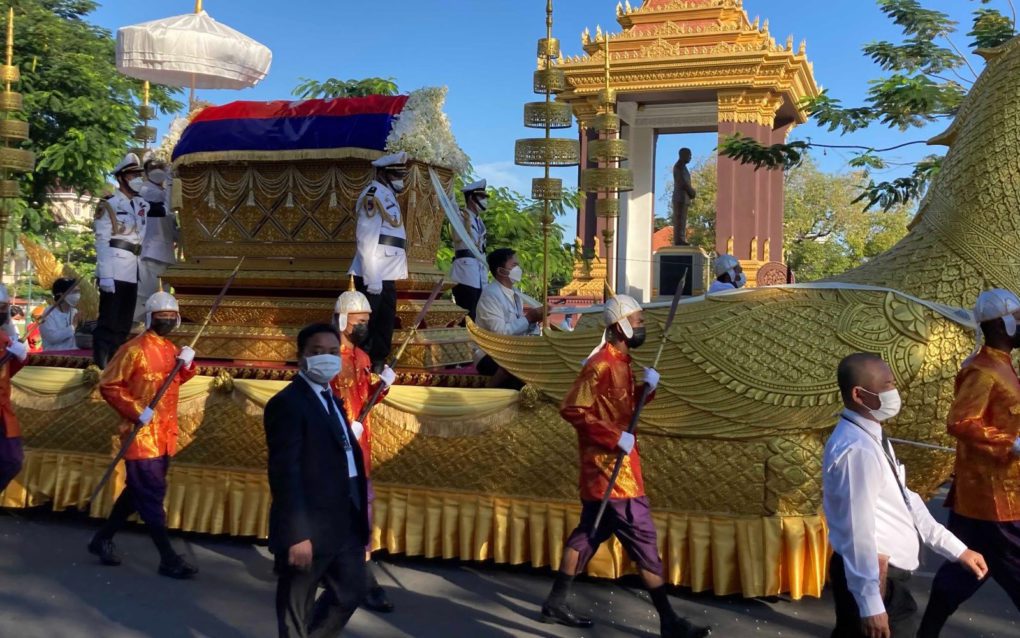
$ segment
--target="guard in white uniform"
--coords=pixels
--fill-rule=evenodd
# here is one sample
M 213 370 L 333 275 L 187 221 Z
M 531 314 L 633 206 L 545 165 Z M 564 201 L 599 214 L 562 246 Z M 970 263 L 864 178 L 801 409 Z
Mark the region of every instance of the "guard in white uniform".
M 128 337 L 133 319 L 138 289 L 138 264 L 141 253 L 149 205 L 139 194 L 144 185 L 144 171 L 136 155 L 129 153 L 114 169 L 113 174 L 119 189 L 111 196 L 101 201 L 97 208 L 94 224 L 97 259 L 96 275 L 100 291 L 99 317 L 93 335 L 93 358 L 98 367 L 103 368 L 117 349 Z
M 406 231 L 397 195 L 406 189 L 407 153 L 401 152 L 380 158 L 372 163 L 376 170 L 376 178 L 361 194 L 356 204 L 357 220 L 356 234 L 357 252 L 349 271 L 355 278 L 356 289 L 368 298 L 372 311 L 369 326 L 369 342 L 363 346 L 371 358 L 373 370 L 377 372 L 382 370 L 390 353 L 392 337 L 396 322 L 396 281 L 408 278 L 406 251 Z
M 742 267 L 737 259 L 731 255 L 725 254 L 716 258 L 714 265 L 714 270 L 717 278 L 712 282 L 709 288 L 709 294 L 720 292 L 730 291 L 741 288 L 746 284 L 746 276 L 743 274 Z
M 138 322 L 145 321 L 145 302 L 159 290 L 159 281 L 168 268 L 176 263 L 175 245 L 178 240 L 178 227 L 176 215 L 171 209 L 169 183 L 170 176 L 166 165 L 160 160 L 148 159 L 144 162 L 145 181 L 139 195 L 150 205 L 147 214 L 141 254 L 139 262 L 138 291 L 134 314 L 134 321 Z
M 52 291 L 56 307 L 48 313 L 40 325 L 39 330 L 42 340 L 43 351 L 65 351 L 77 349 L 75 334 L 79 321 L 79 314 L 77 308 L 81 296 L 78 290 L 67 293 L 74 285 L 74 279 L 60 278 L 53 283 Z M 60 303 L 55 302 L 60 297 Z
M 488 281 L 488 268 L 486 263 L 477 258 L 469 245 L 458 235 L 454 232 L 454 243 L 455 253 L 450 276 L 455 283 L 452 292 L 457 305 L 465 309 L 472 320 L 476 320 L 476 308 L 483 288 Z M 465 199 L 465 207 L 461 210 L 464 227 L 470 237 L 466 238 L 472 242 L 479 253 L 485 256 L 486 250 L 487 229 L 480 215 L 487 209 L 487 180 L 482 180 L 466 186 L 462 191 Z

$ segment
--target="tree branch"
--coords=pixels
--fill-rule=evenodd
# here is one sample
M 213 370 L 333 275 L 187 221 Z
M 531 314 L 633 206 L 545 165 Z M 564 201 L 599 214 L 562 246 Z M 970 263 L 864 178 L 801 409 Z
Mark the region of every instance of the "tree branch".
M 927 140 L 917 140 L 896 145 L 891 147 L 878 149 L 871 147 L 856 145 L 829 145 L 816 143 L 812 142 L 809 137 L 807 144 L 812 147 L 834 149 L 843 149 L 862 150 L 877 153 L 887 152 L 914 145 L 927 144 Z
M 949 45 L 964 62 L 974 76 L 974 80 L 965 80 L 961 76 L 961 80 L 963 80 L 972 83 L 977 80 L 978 75 L 979 75 L 971 64 L 968 58 L 949 37 L 946 33 L 943 37 Z M 958 73 L 956 77 L 960 77 Z

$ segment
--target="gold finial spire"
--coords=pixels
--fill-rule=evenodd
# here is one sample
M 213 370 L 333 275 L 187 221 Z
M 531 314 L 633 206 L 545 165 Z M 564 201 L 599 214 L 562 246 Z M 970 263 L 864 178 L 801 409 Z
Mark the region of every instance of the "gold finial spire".
M 356 291 L 355 280 L 353 273 L 349 278 L 349 283 L 348 292 L 352 292 Z
M 162 277 L 158 277 L 158 292 L 163 293 L 164 291 L 163 281 Z

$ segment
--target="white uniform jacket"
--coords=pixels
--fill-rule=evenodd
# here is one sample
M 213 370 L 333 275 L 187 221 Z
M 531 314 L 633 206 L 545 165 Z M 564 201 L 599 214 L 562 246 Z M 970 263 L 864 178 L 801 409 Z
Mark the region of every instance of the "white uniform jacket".
M 356 233 L 357 250 L 349 273 L 363 278 L 370 292 L 379 292 L 383 281 L 407 280 L 408 274 L 405 244 L 406 234 L 399 204 L 394 193 L 380 182 L 374 180 L 361 194 L 356 205 L 357 220 Z
M 453 233 L 455 254 L 450 275 L 451 279 L 456 283 L 470 287 L 480 289 L 484 287 L 488 281 L 488 268 L 486 263 L 477 259 L 472 253 L 470 248 L 457 233 Z M 481 254 L 486 254 L 487 229 L 481 217 L 472 211 L 462 209 L 465 230 L 467 230 L 470 239 Z
M 42 339 L 43 351 L 58 351 L 73 350 L 77 348 L 76 342 L 74 321 L 78 311 L 73 307 L 66 313 L 61 311 L 58 307 L 49 313 L 39 327 L 39 331 Z
M 146 182 L 141 192 L 142 198 L 151 206 L 147 214 L 141 254 L 142 258 L 172 265 L 176 263 L 174 247 L 178 239 L 178 228 L 176 214 L 171 210 L 169 190 L 165 190 Z
M 137 283 L 138 273 L 138 260 L 140 256 L 149 206 L 141 197 L 128 198 L 122 192 L 118 192 L 98 205 L 94 224 L 97 258 L 96 277 L 100 279 L 110 278 L 129 283 Z M 116 226 L 112 221 L 106 205 L 113 208 L 116 219 Z

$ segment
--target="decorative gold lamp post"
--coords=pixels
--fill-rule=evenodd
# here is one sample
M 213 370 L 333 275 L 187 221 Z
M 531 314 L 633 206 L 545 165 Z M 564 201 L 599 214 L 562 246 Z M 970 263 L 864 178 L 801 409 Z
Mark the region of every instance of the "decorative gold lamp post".
M 580 181 L 580 190 L 597 194 L 596 214 L 604 219 L 603 239 L 606 251 L 607 289 L 615 292 L 615 277 L 616 265 L 612 259 L 615 236 L 615 227 L 620 211 L 619 193 L 632 191 L 634 186 L 633 173 L 630 169 L 620 167 L 620 162 L 627 159 L 629 155 L 628 143 L 620 138 L 621 121 L 616 112 L 616 93 L 611 87 L 609 39 L 607 33 L 604 37 L 605 73 L 605 87 L 599 94 L 598 114 L 593 121 L 593 127 L 599 134 L 599 139 L 590 142 L 588 149 L 588 160 L 597 163 L 599 167 L 582 170 Z
M 14 9 L 10 6 L 7 16 L 6 61 L 0 68 L 4 89 L 0 96 L 0 110 L 3 114 L 0 124 L 0 186 L 0 253 L 0 274 L 5 266 L 6 235 L 7 227 L 16 200 L 21 197 L 19 181 L 12 179 L 13 174 L 31 172 L 34 168 L 35 160 L 33 152 L 18 147 L 29 139 L 29 126 L 27 122 L 16 118 L 14 114 L 23 110 L 23 98 L 20 93 L 12 91 L 12 85 L 20 80 L 20 68 L 13 63 L 14 29 Z
M 138 115 L 141 124 L 135 127 L 133 134 L 133 140 L 141 146 L 132 150 L 140 159 L 144 159 L 144 157 L 149 148 L 150 144 L 155 142 L 157 132 L 155 127 L 149 125 L 149 121 L 155 119 L 155 110 L 150 104 L 150 83 L 146 80 L 143 85 L 142 103 L 139 108 Z
M 533 179 L 532 198 L 543 203 L 542 227 L 544 243 L 543 276 L 543 327 L 548 326 L 549 247 L 549 234 L 554 220 L 551 211 L 551 202 L 561 200 L 563 195 L 562 180 L 550 177 L 550 168 L 576 166 L 579 160 L 579 144 L 577 140 L 551 137 L 551 130 L 569 128 L 573 125 L 571 105 L 553 101 L 553 95 L 568 89 L 565 73 L 553 65 L 560 56 L 559 40 L 552 37 L 553 15 L 553 0 L 547 0 L 546 17 L 547 28 L 546 37 L 538 42 L 539 69 L 534 73 L 534 93 L 546 96 L 544 101 L 524 104 L 524 125 L 529 128 L 545 129 L 545 138 L 517 140 L 515 150 L 515 163 L 520 166 L 545 167 L 544 177 Z

